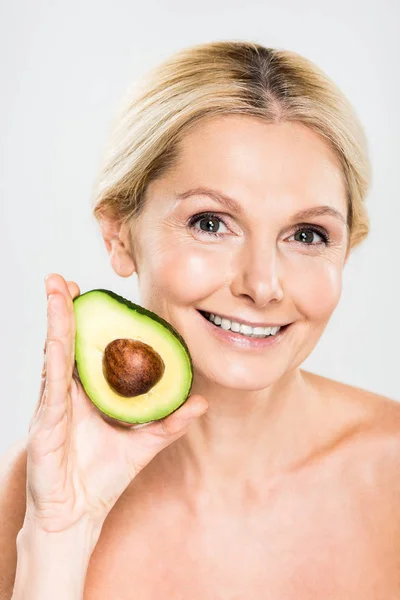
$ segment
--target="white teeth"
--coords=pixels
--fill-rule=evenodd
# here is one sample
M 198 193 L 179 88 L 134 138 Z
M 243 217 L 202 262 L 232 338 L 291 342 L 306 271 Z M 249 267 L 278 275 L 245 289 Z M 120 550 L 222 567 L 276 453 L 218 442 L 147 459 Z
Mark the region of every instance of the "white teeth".
M 240 327 L 240 333 L 242 333 L 246 335 L 248 335 L 252 333 L 255 333 L 252 327 L 247 325 L 241 324 Z
M 230 330 L 252 337 L 265 337 L 271 335 L 275 335 L 282 327 L 253 327 L 226 319 L 212 313 L 208 317 L 208 319 L 225 330 Z
M 264 327 L 254 327 L 253 332 L 256 335 L 264 335 L 265 333 L 265 329 L 268 329 Z
M 223 318 L 221 322 L 221 328 L 225 329 L 226 330 L 230 329 L 231 325 L 231 321 L 227 319 Z

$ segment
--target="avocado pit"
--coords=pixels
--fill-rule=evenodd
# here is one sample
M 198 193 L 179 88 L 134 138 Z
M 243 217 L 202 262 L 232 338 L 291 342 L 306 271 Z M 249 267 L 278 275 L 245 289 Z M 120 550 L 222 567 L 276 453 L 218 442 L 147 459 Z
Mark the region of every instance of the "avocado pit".
M 138 340 L 123 338 L 113 340 L 107 345 L 104 351 L 103 358 L 103 373 L 110 387 L 118 394 L 124 397 L 134 397 L 148 392 L 161 378 L 165 369 L 165 365 L 160 355 L 149 345 Z

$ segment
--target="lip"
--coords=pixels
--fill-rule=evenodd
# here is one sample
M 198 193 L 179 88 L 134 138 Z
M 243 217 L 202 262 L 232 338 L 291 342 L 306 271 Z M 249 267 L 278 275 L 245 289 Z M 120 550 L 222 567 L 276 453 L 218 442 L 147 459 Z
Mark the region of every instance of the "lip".
M 246 350 L 261 350 L 270 347 L 274 347 L 284 338 L 292 323 L 283 326 L 277 334 L 273 336 L 269 336 L 265 338 L 247 337 L 229 330 L 225 330 L 220 327 L 216 326 L 197 310 L 200 318 L 209 331 L 222 341 L 237 348 Z

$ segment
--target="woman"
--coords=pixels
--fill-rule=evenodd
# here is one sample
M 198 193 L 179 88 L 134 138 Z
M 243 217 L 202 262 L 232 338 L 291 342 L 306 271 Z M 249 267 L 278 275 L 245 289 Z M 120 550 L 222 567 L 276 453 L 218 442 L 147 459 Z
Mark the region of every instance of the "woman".
M 299 369 L 320 338 L 340 298 L 343 268 L 352 249 L 367 237 L 369 225 L 364 202 L 371 176 L 365 135 L 353 109 L 336 85 L 312 63 L 293 52 L 269 49 L 255 43 L 221 41 L 182 50 L 150 73 L 130 100 L 117 125 L 96 187 L 95 210 L 114 271 L 124 278 L 137 273 L 141 304 L 169 320 L 186 340 L 194 363 L 193 388 L 185 405 L 164 420 L 129 429 L 104 420 L 85 395 L 74 368 L 74 319 L 72 299 L 80 293 L 78 286 L 56 274 L 46 279 L 49 300 L 46 363 L 38 408 L 25 443 L 8 462 L 2 494 L 4 598 L 109 600 L 208 599 L 392 599 L 400 597 L 400 539 L 398 511 L 399 409 L 396 401 Z M 273 329 L 251 330 L 246 325 Z

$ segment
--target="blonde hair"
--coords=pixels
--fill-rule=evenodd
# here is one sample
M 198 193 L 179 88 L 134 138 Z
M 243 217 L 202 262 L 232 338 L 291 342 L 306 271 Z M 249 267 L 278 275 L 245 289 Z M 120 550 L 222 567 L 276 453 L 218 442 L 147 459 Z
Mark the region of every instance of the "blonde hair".
M 184 134 L 203 117 L 220 114 L 240 114 L 258 117 L 269 123 L 290 121 L 304 124 L 325 138 L 338 157 L 343 171 L 348 207 L 349 250 L 361 243 L 369 232 L 369 220 L 364 202 L 371 181 L 371 170 L 365 133 L 353 107 L 338 87 L 322 70 L 309 60 L 292 51 L 268 48 L 256 43 L 245 41 L 216 41 L 186 48 L 176 53 L 148 73 L 129 93 L 129 98 L 117 116 L 95 185 L 94 198 L 94 216 L 99 219 L 103 213 L 123 224 L 138 217 L 144 208 L 147 185 L 173 167 L 179 155 L 178 144 Z

